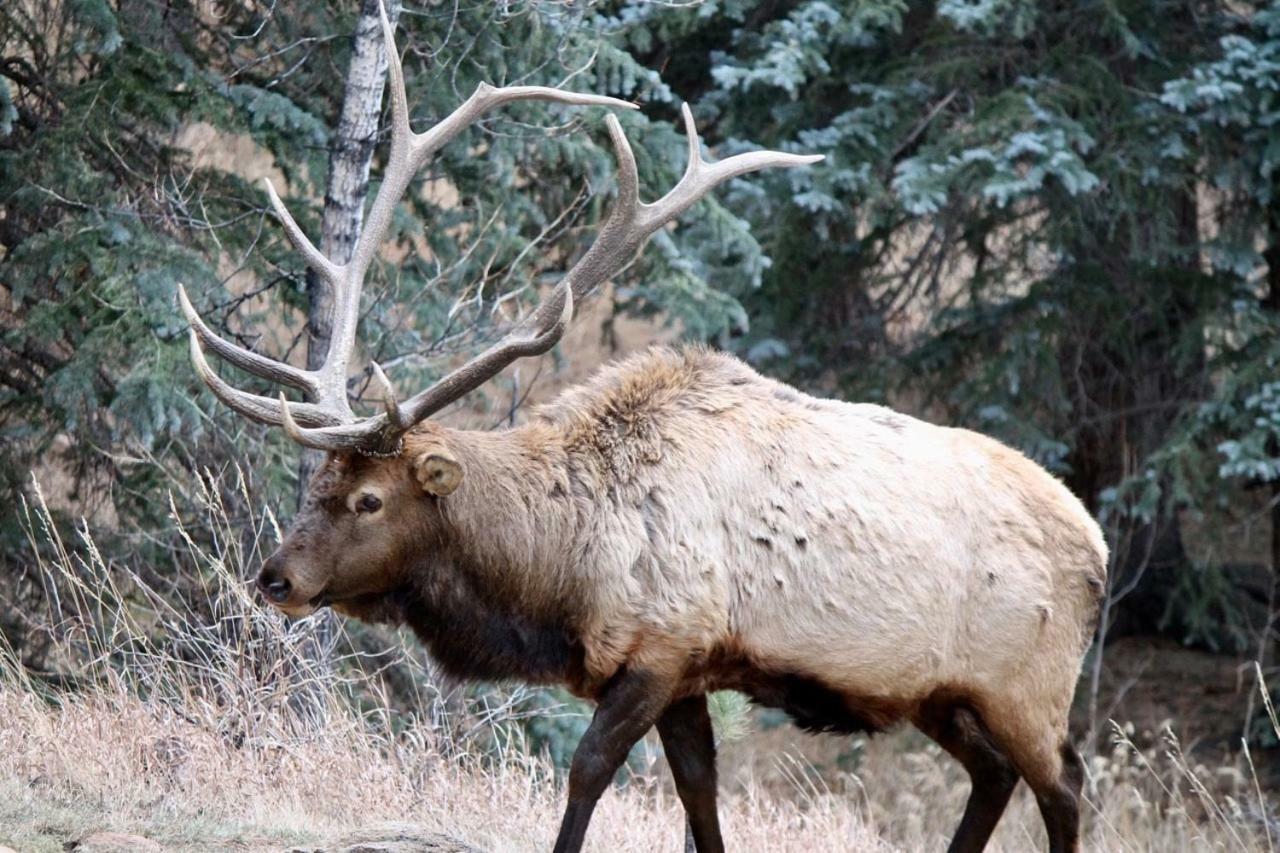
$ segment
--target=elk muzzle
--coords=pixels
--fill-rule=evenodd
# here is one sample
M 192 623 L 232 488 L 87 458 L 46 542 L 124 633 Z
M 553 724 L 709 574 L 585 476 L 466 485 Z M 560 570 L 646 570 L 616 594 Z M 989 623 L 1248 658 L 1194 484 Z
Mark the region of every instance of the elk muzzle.
M 267 603 L 291 617 L 305 617 L 327 603 L 323 590 L 310 589 L 316 584 L 309 584 L 290 566 L 285 552 L 282 548 L 266 560 L 255 581 L 259 591 Z
M 275 605 L 281 605 L 288 601 L 293 585 L 286 573 L 284 562 L 278 552 L 265 562 L 257 578 L 257 587 L 266 600 Z

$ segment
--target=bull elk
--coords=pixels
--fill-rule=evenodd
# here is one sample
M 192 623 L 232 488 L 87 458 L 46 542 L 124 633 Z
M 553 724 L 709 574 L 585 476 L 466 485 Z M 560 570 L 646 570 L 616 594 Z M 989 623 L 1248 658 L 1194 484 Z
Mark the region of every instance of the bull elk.
M 449 429 L 426 419 L 520 358 L 545 353 L 559 340 L 578 301 L 620 269 L 653 233 L 723 181 L 754 170 L 810 164 L 821 158 L 764 151 L 705 161 L 687 106 L 688 167 L 675 187 L 655 203 L 640 203 L 634 157 L 615 117 L 605 118 L 619 165 L 616 202 L 592 246 L 511 334 L 432 386 L 401 402 L 381 368 L 371 365 L 386 410 L 362 419 L 348 405 L 347 385 L 363 279 L 410 178 L 435 152 L 486 112 L 516 100 L 539 99 L 574 105 L 633 106 L 613 99 L 538 87 L 480 88 L 460 108 L 424 134 L 411 131 L 400 62 L 384 15 L 393 129 L 386 174 L 349 264 L 334 264 L 308 240 L 267 183 L 270 200 L 292 244 L 337 293 L 331 350 L 314 372 L 277 362 L 216 336 L 179 289 L 195 370 L 221 402 L 254 421 L 283 427 L 299 445 L 329 451 L 294 522 L 256 580 L 266 600 L 292 617 L 326 606 L 354 618 L 408 624 L 453 677 L 563 684 L 598 707 L 573 757 L 556 851 L 580 850 L 596 802 L 635 742 L 656 725 L 699 852 L 720 851 L 714 745 L 706 693 L 729 688 L 786 711 L 805 729 L 854 734 L 909 720 L 963 764 L 973 783 L 952 851 L 983 849 L 1020 777 L 1037 798 L 1053 852 L 1077 849 L 1082 762 L 1067 738 L 1068 709 L 1104 587 L 1107 553 L 1099 527 L 1063 485 L 1021 454 L 977 433 L 935 426 L 880 407 L 813 398 L 760 375 L 731 356 L 699 348 L 653 350 L 606 368 L 514 428 L 493 432 Z M 238 391 L 209 368 L 204 348 L 251 374 L 301 390 L 312 402 L 291 402 Z

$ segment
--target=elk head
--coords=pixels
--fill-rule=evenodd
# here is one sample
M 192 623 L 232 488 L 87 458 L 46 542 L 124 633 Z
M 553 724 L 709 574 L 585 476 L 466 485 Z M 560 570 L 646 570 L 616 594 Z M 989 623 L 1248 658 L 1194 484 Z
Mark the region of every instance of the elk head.
M 501 340 L 430 387 L 401 402 L 382 368 L 374 362 L 370 371 L 384 402 L 384 412 L 357 418 L 348 403 L 347 388 L 364 277 L 390 225 L 393 211 L 416 172 L 446 143 L 489 111 L 514 101 L 533 100 L 634 109 L 634 104 L 607 97 L 530 86 L 495 88 L 483 83 L 457 110 L 423 134 L 410 128 L 403 75 L 390 24 L 381 14 L 388 61 L 392 130 L 387 171 L 348 263 L 333 263 L 305 236 L 267 179 L 267 193 L 291 243 L 336 293 L 330 350 L 318 370 L 306 370 L 265 357 L 217 336 L 196 313 L 183 288 L 179 287 L 179 303 L 190 325 L 190 355 L 197 373 L 220 401 L 255 422 L 281 426 L 300 445 L 330 452 L 329 460 L 311 484 L 305 504 L 278 551 L 265 563 L 258 583 L 268 601 L 285 612 L 302 615 L 321 605 L 374 596 L 391 588 L 407 547 L 423 548 L 439 532 L 422 528 L 431 514 L 419 512 L 423 500 L 445 500 L 466 474 L 447 448 L 433 443 L 427 417 L 474 389 L 519 358 L 544 354 L 561 338 L 576 303 L 620 269 L 658 228 L 673 220 L 721 182 L 755 170 L 811 164 L 823 158 L 768 151 L 743 153 L 715 163 L 703 159 L 689 107 L 682 107 L 688 142 L 688 165 L 679 183 L 655 203 L 640 202 L 635 158 L 615 116 L 607 115 L 606 124 L 619 165 L 616 202 L 595 241 L 543 301 Z M 210 369 L 204 348 L 246 372 L 304 392 L 309 403 L 269 398 L 236 389 Z
M 404 438 L 404 452 L 395 457 L 377 457 L 356 453 L 332 453 L 311 481 L 303 506 L 295 517 L 279 549 L 264 563 L 257 582 L 262 595 L 272 604 L 291 616 L 303 616 L 327 604 L 353 615 L 369 615 L 362 611 L 381 602 L 386 594 L 406 582 L 405 569 L 415 563 L 414 554 L 444 547 L 443 515 L 429 505 L 448 496 L 461 485 L 466 471 L 439 429 L 427 422 Z

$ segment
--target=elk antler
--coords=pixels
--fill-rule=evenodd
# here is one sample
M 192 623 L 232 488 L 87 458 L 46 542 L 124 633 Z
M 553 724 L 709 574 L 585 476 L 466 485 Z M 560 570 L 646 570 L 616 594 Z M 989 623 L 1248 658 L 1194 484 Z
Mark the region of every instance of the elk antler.
M 615 116 L 607 115 L 606 124 L 619 164 L 617 201 L 593 244 L 565 275 L 545 300 L 498 343 L 401 404 L 380 365 L 372 364 L 373 379 L 383 396 L 385 412 L 357 419 L 348 403 L 346 381 L 353 348 L 363 279 L 390 225 L 393 210 L 419 168 L 441 147 L 490 110 L 514 101 L 539 99 L 574 105 L 594 105 L 633 109 L 636 105 L 612 98 L 531 86 L 498 88 L 483 84 L 453 113 L 421 135 L 410 129 L 403 74 L 390 24 L 380 8 L 388 61 L 392 124 L 391 150 L 386 174 L 348 264 L 334 264 L 311 243 L 283 205 L 269 179 L 266 184 L 270 201 L 290 240 L 311 267 L 333 287 L 336 295 L 332 339 L 323 364 L 316 370 L 303 370 L 265 357 L 218 337 L 201 321 L 180 285 L 178 301 L 191 326 L 191 356 L 198 374 L 222 402 L 254 421 L 282 426 L 297 443 L 316 449 L 384 454 L 398 452 L 401 436 L 416 424 L 477 387 L 519 358 L 546 353 L 561 338 L 578 300 L 619 270 L 658 228 L 677 217 L 717 185 L 739 175 L 764 168 L 800 166 L 823 158 L 766 151 L 744 153 L 719 162 L 704 161 L 690 110 L 685 104 L 683 114 L 689 149 L 688 165 L 679 183 L 655 203 L 639 202 L 635 158 Z M 257 376 L 304 391 L 316 402 L 312 404 L 278 400 L 237 390 L 217 376 L 204 358 L 205 346 L 231 364 Z

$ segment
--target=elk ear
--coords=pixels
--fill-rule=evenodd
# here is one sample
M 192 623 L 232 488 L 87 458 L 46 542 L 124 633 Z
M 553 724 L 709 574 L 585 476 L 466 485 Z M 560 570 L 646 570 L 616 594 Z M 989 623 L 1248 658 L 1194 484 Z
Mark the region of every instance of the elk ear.
M 424 452 L 417 457 L 414 463 L 415 475 L 424 491 L 439 496 L 447 496 L 456 490 L 463 480 L 463 469 L 459 462 L 449 453 L 440 449 L 430 451 Z

